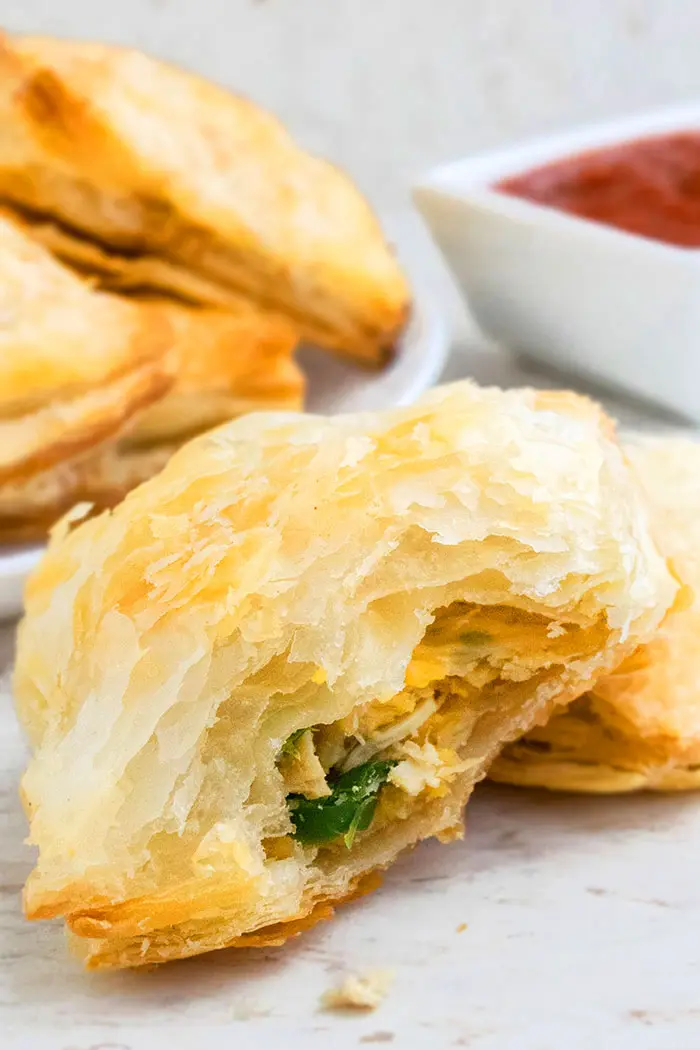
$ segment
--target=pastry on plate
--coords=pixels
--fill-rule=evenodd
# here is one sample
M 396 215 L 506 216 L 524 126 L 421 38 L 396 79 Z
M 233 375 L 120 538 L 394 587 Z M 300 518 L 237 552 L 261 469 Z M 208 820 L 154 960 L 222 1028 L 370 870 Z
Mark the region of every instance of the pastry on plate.
M 146 323 L 151 313 L 155 324 L 165 319 L 169 327 L 169 366 L 175 378 L 169 391 L 133 416 L 116 439 L 64 460 L 26 478 L 10 481 L 0 488 L 0 543 L 42 538 L 61 515 L 76 503 L 90 502 L 96 510 L 113 506 L 129 491 L 161 469 L 178 446 L 195 434 L 246 412 L 263 409 L 297 410 L 303 406 L 304 378 L 292 356 L 296 341 L 294 329 L 284 320 L 266 315 L 243 301 L 236 309 L 225 311 L 185 306 L 169 300 L 133 300 L 134 308 L 143 312 Z
M 0 544 L 14 544 L 45 540 L 51 529 L 63 515 L 77 505 L 84 507 L 92 514 L 115 505 L 131 490 L 161 470 L 179 446 L 165 441 L 146 447 L 129 447 L 118 441 L 108 442 L 91 452 L 69 458 L 24 480 L 0 485 Z
M 199 308 L 161 299 L 143 301 L 142 307 L 164 313 L 173 330 L 174 384 L 166 395 L 139 415 L 131 424 L 123 442 L 128 448 L 150 446 L 166 441 L 178 441 L 250 411 L 302 410 L 306 379 L 293 357 L 297 341 L 296 331 L 286 320 L 264 314 L 244 301 L 227 310 Z
M 134 491 L 114 510 L 74 527 L 60 526 L 28 586 L 14 681 L 17 708 L 34 748 L 21 788 L 39 858 L 24 891 L 25 914 L 34 919 L 64 916 L 86 965 L 95 968 L 155 963 L 229 946 L 277 944 L 332 913 L 333 905 L 366 891 L 400 851 L 427 836 L 459 836 L 462 806 L 502 745 L 580 693 L 652 633 L 675 596 L 675 583 L 649 535 L 646 514 L 607 419 L 594 404 L 570 394 L 483 390 L 467 381 L 433 391 L 412 407 L 341 417 L 254 413 L 198 438 L 177 452 L 160 474 Z
M 669 560 L 682 585 L 676 603 L 651 641 L 645 644 L 580 699 L 503 752 L 490 771 L 492 778 L 510 783 L 566 791 L 610 793 L 643 789 L 680 790 L 700 787 L 700 662 L 698 655 L 700 621 L 700 443 L 673 437 L 641 440 L 627 447 L 627 454 L 653 509 L 652 525 L 658 545 Z
M 138 411 L 164 395 L 172 381 L 167 355 L 172 336 L 169 320 L 158 311 L 146 311 L 119 298 L 94 290 L 0 214 L 0 493 L 6 484 L 17 484 L 116 435 Z
M 277 120 L 248 101 L 186 72 L 127 48 L 38 37 L 7 37 L 0 48 L 0 197 L 19 212 L 53 250 L 116 286 L 175 293 L 197 303 L 225 307 L 247 297 L 269 310 L 288 316 L 305 337 L 371 365 L 381 363 L 394 347 L 410 308 L 407 284 L 366 201 L 343 173 L 299 148 Z

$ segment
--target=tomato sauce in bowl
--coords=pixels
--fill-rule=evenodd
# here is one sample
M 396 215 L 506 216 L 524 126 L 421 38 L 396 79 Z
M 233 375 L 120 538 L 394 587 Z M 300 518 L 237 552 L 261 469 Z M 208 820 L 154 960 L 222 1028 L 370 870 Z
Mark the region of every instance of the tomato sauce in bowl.
M 684 248 L 700 248 L 700 131 L 687 130 L 626 141 L 614 146 L 584 152 L 501 180 L 493 187 L 501 192 L 640 236 Z

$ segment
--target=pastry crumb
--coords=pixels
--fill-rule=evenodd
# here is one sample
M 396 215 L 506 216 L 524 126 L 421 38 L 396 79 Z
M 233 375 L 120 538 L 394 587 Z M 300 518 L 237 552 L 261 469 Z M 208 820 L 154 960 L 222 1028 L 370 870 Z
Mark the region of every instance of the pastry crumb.
M 461 923 L 456 927 L 456 932 L 459 934 L 463 933 L 468 927 L 466 923 Z
M 386 995 L 394 979 L 394 971 L 387 969 L 374 969 L 363 974 L 349 975 L 342 984 L 327 991 L 322 997 L 321 1002 L 324 1009 L 350 1009 L 373 1010 L 380 1004 Z

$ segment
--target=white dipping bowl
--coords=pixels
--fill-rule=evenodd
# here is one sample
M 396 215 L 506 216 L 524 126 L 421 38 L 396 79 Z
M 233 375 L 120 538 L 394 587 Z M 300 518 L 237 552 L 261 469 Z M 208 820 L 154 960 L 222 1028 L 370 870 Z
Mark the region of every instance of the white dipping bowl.
M 700 250 L 674 247 L 514 197 L 494 188 L 501 179 L 587 151 L 667 132 L 700 129 L 700 105 L 695 103 L 548 139 L 500 152 L 469 158 L 431 171 L 414 186 L 414 199 L 464 294 L 478 324 L 486 334 L 531 359 L 644 398 L 700 423 Z

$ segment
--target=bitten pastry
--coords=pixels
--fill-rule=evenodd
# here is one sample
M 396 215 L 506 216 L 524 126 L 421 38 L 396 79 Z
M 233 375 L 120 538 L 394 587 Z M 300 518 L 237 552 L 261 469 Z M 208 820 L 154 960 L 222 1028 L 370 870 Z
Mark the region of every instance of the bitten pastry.
M 510 783 L 568 791 L 608 793 L 645 789 L 680 790 L 700 787 L 700 662 L 697 649 L 700 636 L 700 445 L 687 439 L 669 438 L 641 441 L 626 450 L 652 506 L 655 535 L 660 548 L 668 556 L 683 587 L 675 605 L 652 640 L 623 662 L 615 672 L 601 680 L 590 692 L 504 752 L 491 769 L 492 778 Z
M 129 303 L 90 288 L 0 214 L 0 310 L 3 322 L 0 332 L 0 503 L 3 485 L 16 484 L 116 434 L 141 409 L 166 393 L 172 379 L 166 356 L 172 332 L 166 318 L 158 312 L 147 313 Z
M 129 495 L 115 510 L 55 536 L 27 591 L 15 676 L 17 707 L 35 750 L 21 787 L 39 860 L 25 887 L 25 909 L 30 919 L 64 916 L 88 967 L 138 966 L 231 946 L 277 944 L 331 913 L 333 905 L 367 890 L 401 850 L 427 836 L 459 836 L 462 806 L 501 746 L 581 692 L 656 629 L 676 586 L 648 533 L 646 515 L 607 420 L 594 404 L 569 394 L 482 390 L 467 382 L 435 390 L 411 408 L 332 418 L 278 414 L 249 415 L 195 440 L 175 455 L 161 474 Z
M 370 364 L 380 363 L 392 349 L 408 314 L 409 295 L 406 283 L 366 202 L 346 176 L 327 163 L 304 153 L 270 114 L 216 86 L 138 52 L 106 45 L 33 37 L 6 37 L 0 47 L 0 197 L 19 212 L 54 251 L 116 286 L 173 292 L 194 302 L 217 306 L 237 305 L 241 295 L 290 318 L 305 337 Z

